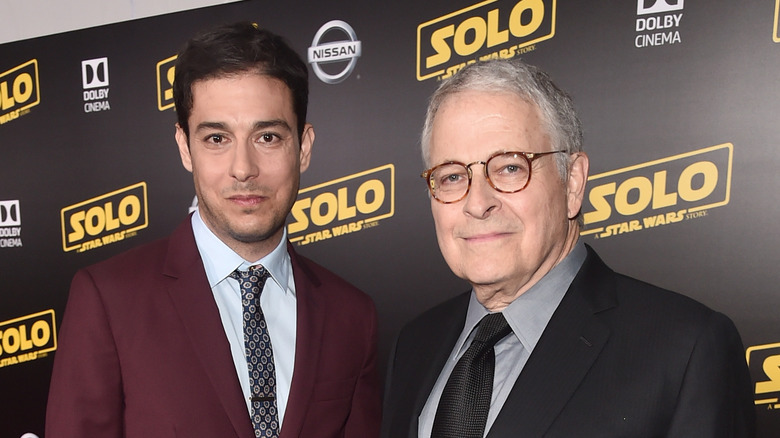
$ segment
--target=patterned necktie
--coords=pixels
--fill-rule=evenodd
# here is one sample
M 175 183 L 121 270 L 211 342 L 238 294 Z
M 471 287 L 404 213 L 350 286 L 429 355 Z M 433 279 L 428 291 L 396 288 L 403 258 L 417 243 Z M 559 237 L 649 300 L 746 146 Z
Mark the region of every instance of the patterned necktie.
M 278 417 L 276 397 L 276 379 L 272 348 L 267 325 L 260 304 L 260 296 L 265 283 L 270 275 L 264 267 L 257 265 L 246 271 L 236 270 L 229 276 L 239 281 L 242 296 L 245 350 L 248 366 L 251 397 L 251 417 L 254 428 L 255 437 L 278 437 L 280 427 Z
M 482 438 L 484 433 L 491 400 L 495 365 L 494 345 L 512 331 L 501 312 L 487 315 L 479 322 L 476 334 L 470 346 L 456 364 L 443 390 L 433 423 L 432 438 Z

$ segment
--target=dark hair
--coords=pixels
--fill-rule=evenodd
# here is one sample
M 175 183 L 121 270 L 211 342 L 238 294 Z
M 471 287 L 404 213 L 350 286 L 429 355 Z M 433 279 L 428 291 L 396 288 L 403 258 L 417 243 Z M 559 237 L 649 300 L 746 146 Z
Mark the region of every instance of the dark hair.
M 179 125 L 189 137 L 188 121 L 193 105 L 192 86 L 194 82 L 249 72 L 253 72 L 280 80 L 291 90 L 294 112 L 297 118 L 299 141 L 305 127 L 308 98 L 308 69 L 301 57 L 291 48 L 283 38 L 250 22 L 241 22 L 219 26 L 199 34 L 189 40 L 179 54 L 176 61 L 173 88 L 174 101 Z

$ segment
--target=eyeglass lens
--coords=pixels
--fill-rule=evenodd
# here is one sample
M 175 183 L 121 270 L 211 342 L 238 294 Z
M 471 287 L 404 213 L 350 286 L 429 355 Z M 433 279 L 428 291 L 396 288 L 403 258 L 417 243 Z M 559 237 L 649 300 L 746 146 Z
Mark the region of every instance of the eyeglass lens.
M 512 192 L 520 190 L 527 184 L 530 173 L 530 162 L 524 155 L 517 153 L 506 153 L 491 157 L 485 165 L 487 176 L 493 187 L 502 192 Z M 433 194 L 437 199 L 446 202 L 457 200 L 465 195 L 469 187 L 469 170 L 466 166 L 456 163 L 447 163 L 437 167 L 431 172 L 430 181 Z

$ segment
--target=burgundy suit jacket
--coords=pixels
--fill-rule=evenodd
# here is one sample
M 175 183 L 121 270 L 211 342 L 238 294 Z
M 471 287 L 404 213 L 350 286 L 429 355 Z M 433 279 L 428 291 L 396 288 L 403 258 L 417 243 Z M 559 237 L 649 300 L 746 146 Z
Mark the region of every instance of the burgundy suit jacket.
M 74 277 L 59 337 L 48 403 L 46 438 L 72 437 L 151 438 L 171 437 L 248 438 L 255 436 L 231 356 L 230 349 L 188 219 L 170 237 L 129 251 L 78 272 Z M 297 304 L 297 337 L 293 379 L 280 437 L 333 437 L 364 438 L 378 436 L 380 417 L 380 392 L 376 371 L 376 311 L 370 298 L 326 269 L 301 256 L 288 244 L 296 286 Z

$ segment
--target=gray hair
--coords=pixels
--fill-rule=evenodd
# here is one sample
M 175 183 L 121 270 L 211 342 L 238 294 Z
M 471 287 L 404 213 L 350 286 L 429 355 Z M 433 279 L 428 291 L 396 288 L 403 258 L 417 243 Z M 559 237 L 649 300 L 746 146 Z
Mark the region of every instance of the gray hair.
M 545 72 L 518 59 L 496 59 L 467 65 L 452 77 L 441 84 L 431 97 L 428 107 L 421 140 L 423 159 L 426 167 L 430 167 L 430 143 L 433 123 L 439 109 L 448 98 L 460 92 L 473 91 L 512 93 L 536 107 L 552 146 L 552 150 L 563 150 L 568 154 L 558 154 L 557 161 L 561 177 L 565 179 L 568 174 L 568 162 L 570 154 L 582 151 L 582 131 L 581 124 L 569 95 L 557 87 Z

